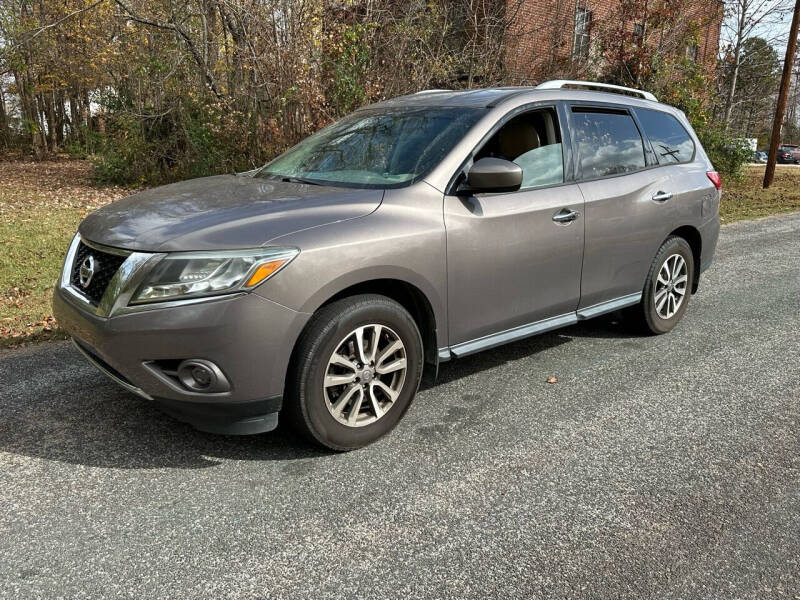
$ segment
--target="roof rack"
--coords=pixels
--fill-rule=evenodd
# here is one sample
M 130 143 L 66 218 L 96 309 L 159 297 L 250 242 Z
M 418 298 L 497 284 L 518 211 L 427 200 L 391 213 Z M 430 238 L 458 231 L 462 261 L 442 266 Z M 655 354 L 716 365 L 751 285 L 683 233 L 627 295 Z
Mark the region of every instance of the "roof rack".
M 550 80 L 536 86 L 536 89 L 553 89 L 570 88 L 594 90 L 633 96 L 652 101 L 657 102 L 656 96 L 649 92 L 633 88 L 596 82 L 573 80 Z
M 421 90 L 412 94 L 415 95 L 440 92 L 450 92 L 453 90 L 445 89 L 428 89 L 424 90 Z

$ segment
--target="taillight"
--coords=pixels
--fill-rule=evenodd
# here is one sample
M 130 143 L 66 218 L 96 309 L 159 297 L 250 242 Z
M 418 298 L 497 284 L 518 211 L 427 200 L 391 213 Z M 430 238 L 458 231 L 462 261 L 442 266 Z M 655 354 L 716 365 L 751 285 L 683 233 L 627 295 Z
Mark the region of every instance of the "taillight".
M 720 190 L 722 186 L 722 181 L 719 173 L 715 171 L 710 171 L 712 172 L 707 172 L 707 176 L 717 190 Z

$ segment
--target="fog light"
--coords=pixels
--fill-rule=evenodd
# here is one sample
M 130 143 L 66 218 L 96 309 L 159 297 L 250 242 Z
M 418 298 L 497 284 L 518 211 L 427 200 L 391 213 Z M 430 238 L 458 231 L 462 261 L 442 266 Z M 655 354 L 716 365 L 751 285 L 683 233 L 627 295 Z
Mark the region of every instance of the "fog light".
M 196 366 L 191 369 L 191 375 L 196 385 L 203 388 L 207 387 L 214 381 L 214 375 L 212 371 L 204 366 Z
M 189 359 L 180 363 L 177 370 L 177 376 L 182 385 L 191 390 L 197 392 L 204 392 L 209 393 L 230 391 L 230 385 L 226 378 L 219 368 L 213 363 L 209 361 L 201 359 Z

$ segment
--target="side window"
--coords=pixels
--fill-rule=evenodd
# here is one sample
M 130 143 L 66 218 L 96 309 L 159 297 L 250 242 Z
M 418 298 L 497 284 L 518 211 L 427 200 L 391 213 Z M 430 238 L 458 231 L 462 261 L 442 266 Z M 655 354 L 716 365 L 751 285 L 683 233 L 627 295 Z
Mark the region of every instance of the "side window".
M 474 160 L 486 157 L 497 157 L 512 161 L 519 165 L 523 171 L 522 189 L 563 183 L 564 179 L 563 156 L 560 130 L 555 109 L 546 108 L 529 111 L 512 118 L 495 133 L 475 155 Z
M 632 118 L 628 113 L 588 109 L 574 108 L 572 121 L 580 176 L 585 179 L 614 175 L 638 170 L 645 167 L 645 156 L 642 138 Z
M 674 116 L 664 112 L 647 109 L 635 109 L 642 125 L 645 135 L 649 138 L 660 164 L 689 162 L 693 159 L 695 151 L 694 143 L 687 132 Z

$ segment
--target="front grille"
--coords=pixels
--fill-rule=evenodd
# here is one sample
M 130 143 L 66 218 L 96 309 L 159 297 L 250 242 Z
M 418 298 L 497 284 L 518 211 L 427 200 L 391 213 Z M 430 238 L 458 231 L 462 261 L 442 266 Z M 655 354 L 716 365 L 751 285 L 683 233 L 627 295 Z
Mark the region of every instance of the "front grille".
M 70 280 L 72 287 L 83 294 L 96 306 L 103 296 L 111 280 L 127 257 L 101 251 L 79 242 L 71 269 Z M 84 287 L 81 283 L 80 274 L 81 267 L 90 255 L 94 261 L 94 272 L 88 286 Z

